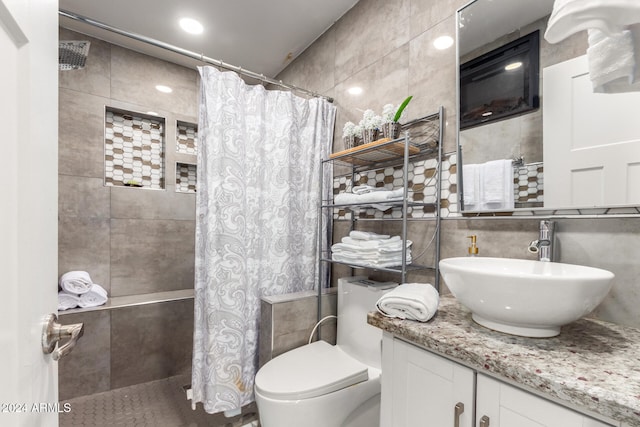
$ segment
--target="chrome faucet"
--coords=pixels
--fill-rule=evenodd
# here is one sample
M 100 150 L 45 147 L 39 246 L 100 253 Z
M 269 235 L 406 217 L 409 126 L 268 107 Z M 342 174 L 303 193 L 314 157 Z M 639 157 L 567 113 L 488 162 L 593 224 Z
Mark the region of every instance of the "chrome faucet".
M 551 262 L 554 260 L 554 222 L 550 220 L 541 220 L 539 227 L 539 238 L 531 242 L 530 243 L 528 248 L 529 252 L 538 254 L 538 261 Z

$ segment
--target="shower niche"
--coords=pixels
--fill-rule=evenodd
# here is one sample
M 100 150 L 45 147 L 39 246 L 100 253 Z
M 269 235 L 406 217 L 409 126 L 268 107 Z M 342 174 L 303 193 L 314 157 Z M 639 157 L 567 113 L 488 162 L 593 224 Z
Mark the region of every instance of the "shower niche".
M 176 185 L 175 183 L 176 192 L 185 193 L 196 193 L 197 175 L 197 168 L 196 164 L 185 163 L 177 162 L 176 165 Z
M 107 107 L 105 111 L 105 142 L 104 151 L 105 173 L 105 186 L 119 186 L 161 190 L 165 188 L 165 119 L 160 117 Z
M 197 154 L 198 128 L 196 124 L 191 123 L 178 120 L 176 123 L 176 152 L 184 154 L 195 155 Z

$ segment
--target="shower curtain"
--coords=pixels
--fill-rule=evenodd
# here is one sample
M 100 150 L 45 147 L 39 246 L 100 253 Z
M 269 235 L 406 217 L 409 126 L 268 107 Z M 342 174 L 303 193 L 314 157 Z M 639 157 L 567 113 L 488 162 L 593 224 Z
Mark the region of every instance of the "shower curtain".
M 261 86 L 248 86 L 236 73 L 219 71 L 212 67 L 199 67 L 201 78 L 196 212 L 195 311 L 192 375 L 193 405 L 201 401 L 208 414 L 237 409 L 253 400 L 253 387 L 257 361 L 260 297 L 313 289 L 318 283 L 317 246 L 321 159 L 327 157 L 331 147 L 336 108 L 323 99 L 304 99 L 284 91 L 267 91 Z M 323 182 L 331 185 L 331 168 L 325 168 Z

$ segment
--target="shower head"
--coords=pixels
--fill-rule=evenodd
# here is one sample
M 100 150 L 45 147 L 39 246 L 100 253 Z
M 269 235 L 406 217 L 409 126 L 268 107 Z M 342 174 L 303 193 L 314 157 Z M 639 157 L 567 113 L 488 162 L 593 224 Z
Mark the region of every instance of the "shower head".
M 59 70 L 63 71 L 70 70 L 75 70 L 84 68 L 90 45 L 90 41 L 59 41 Z

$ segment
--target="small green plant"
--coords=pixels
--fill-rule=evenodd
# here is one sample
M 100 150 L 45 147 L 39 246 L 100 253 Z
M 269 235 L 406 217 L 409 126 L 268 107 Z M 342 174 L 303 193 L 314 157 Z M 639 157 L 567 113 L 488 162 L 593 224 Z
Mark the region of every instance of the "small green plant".
M 393 119 L 393 122 L 398 122 L 404 110 L 412 98 L 412 96 L 408 96 L 402 103 L 398 108 L 398 109 Z

